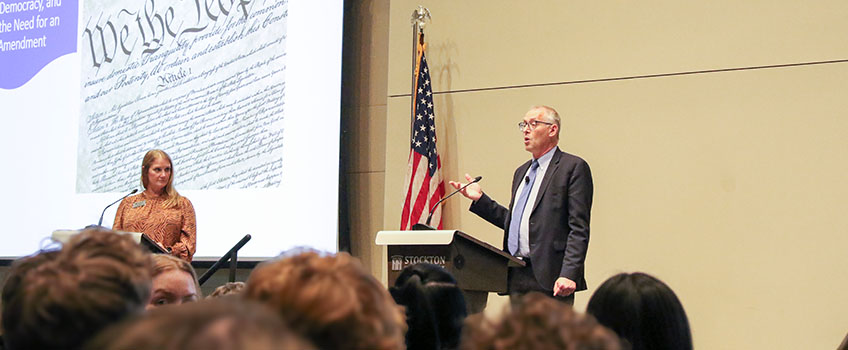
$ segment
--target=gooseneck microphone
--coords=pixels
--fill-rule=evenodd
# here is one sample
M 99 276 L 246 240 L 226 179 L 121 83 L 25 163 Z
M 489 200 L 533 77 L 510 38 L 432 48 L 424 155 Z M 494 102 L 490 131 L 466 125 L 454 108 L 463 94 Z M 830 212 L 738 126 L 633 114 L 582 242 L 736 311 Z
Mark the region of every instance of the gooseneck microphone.
M 121 201 L 127 197 L 138 192 L 138 188 L 134 189 L 130 192 L 114 202 L 113 202 L 105 207 L 102 212 L 99 220 L 97 226 L 101 226 L 104 214 L 107 209 L 117 203 Z
M 482 176 L 477 176 L 470 182 L 466 184 L 440 200 L 432 207 L 430 211 L 425 224 L 423 225 L 418 224 L 416 228 L 414 225 L 413 229 L 427 229 L 434 230 L 430 225 L 431 220 L 433 215 L 433 211 L 444 201 L 474 183 L 476 183 L 482 180 Z

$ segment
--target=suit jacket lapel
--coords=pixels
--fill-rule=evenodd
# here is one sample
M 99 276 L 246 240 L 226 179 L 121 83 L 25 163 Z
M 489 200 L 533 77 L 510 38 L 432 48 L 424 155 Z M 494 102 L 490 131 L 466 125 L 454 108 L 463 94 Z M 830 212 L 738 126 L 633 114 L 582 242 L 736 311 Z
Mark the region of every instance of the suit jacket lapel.
M 540 185 L 538 192 L 535 198 L 531 213 L 531 215 L 545 194 L 547 188 L 552 179 L 556 174 L 559 165 L 562 152 L 558 148 L 553 155 L 541 184 Z
M 512 187 L 512 194 L 510 204 L 508 209 L 511 214 L 513 204 L 516 199 L 517 194 L 517 190 L 519 187 L 521 182 L 526 175 L 528 169 L 532 161 L 532 160 L 521 165 L 518 169 L 513 180 Z

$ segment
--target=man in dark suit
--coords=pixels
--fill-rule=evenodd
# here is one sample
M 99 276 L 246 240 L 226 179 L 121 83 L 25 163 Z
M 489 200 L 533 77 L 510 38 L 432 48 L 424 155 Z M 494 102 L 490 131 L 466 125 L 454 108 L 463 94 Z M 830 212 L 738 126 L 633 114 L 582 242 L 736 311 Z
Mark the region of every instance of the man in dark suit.
M 589 227 L 593 188 L 591 174 L 588 164 L 579 157 L 560 151 L 558 146 L 561 119 L 553 108 L 545 106 L 535 106 L 528 111 L 519 126 L 524 136 L 524 148 L 532 154 L 532 159 L 521 165 L 515 172 L 512 184 L 512 196 L 509 207 L 504 207 L 486 195 L 478 183 L 468 186 L 461 193 L 473 201 L 470 210 L 482 218 L 504 230 L 504 250 L 524 260 L 527 266 L 520 268 L 511 268 L 509 272 L 509 294 L 514 298 L 532 291 L 543 292 L 565 302 L 573 304 L 575 291 L 585 290 L 584 265 L 589 239 Z M 451 181 L 451 185 L 458 189 L 463 183 Z M 466 178 L 469 182 L 472 178 L 466 173 Z

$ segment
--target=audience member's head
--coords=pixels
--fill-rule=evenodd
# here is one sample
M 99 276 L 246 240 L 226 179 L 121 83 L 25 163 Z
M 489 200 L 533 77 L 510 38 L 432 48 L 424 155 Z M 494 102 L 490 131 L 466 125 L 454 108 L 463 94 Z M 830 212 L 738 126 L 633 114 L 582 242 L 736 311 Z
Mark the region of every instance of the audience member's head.
M 587 313 L 591 314 L 602 324 L 616 332 L 622 339 L 630 344 L 633 350 L 662 349 L 693 349 L 692 338 L 687 317 L 681 303 L 673 291 L 661 281 L 645 273 L 623 273 L 611 277 L 600 286 L 590 299 L 587 306 Z
M 216 298 L 226 296 L 231 296 L 238 295 L 242 293 L 246 286 L 244 282 L 229 282 L 216 288 L 207 298 Z
M 848 350 L 848 335 L 847 333 L 844 339 L 843 339 L 841 343 L 837 348 L 837 350 Z
M 602 326 L 590 316 L 577 315 L 570 306 L 540 293 L 532 292 L 527 294 L 497 321 L 485 320 L 483 313 L 470 317 L 464 329 L 461 350 L 534 350 L 541 349 L 590 350 L 617 350 L 621 348 L 619 340 L 614 333 Z
M 4 349 L 5 342 L 2 338 L 8 338 L 3 334 L 9 332 L 4 329 L 9 328 L 10 330 L 13 325 L 3 322 L 6 308 L 5 305 L 12 301 L 13 298 L 21 298 L 19 294 L 23 292 L 21 286 L 30 271 L 44 263 L 55 259 L 59 252 L 57 249 L 52 251 L 42 251 L 36 255 L 31 256 L 20 259 L 14 262 L 4 283 L 2 293 L 0 296 L 0 310 L 4 310 L 0 315 L 0 341 L 4 342 L 0 345 L 0 349 Z
M 289 327 L 303 336 L 320 348 L 342 350 L 353 349 L 390 350 L 404 348 L 404 333 L 406 327 L 401 309 L 394 302 L 386 289 L 360 266 L 359 262 L 346 253 L 327 255 L 309 251 L 263 263 L 254 270 L 248 280 L 245 292 L 246 298 L 263 302 L 279 313 Z
M 279 316 L 265 306 L 234 298 L 219 298 L 175 307 L 155 308 L 139 318 L 130 320 L 106 330 L 86 345 L 85 349 L 98 350 L 289 350 L 306 350 L 312 348 L 286 328 Z
M 107 326 L 138 312 L 142 311 L 149 297 L 151 281 L 150 272 L 152 262 L 149 254 L 130 238 L 107 230 L 88 229 L 70 239 L 61 250 L 41 253 L 15 262 L 2 292 L 2 327 L 5 340 L 9 350 L 26 349 L 79 349 L 82 343 Z
M 421 263 L 409 266 L 402 270 L 390 292 L 395 301 L 406 308 L 406 313 L 408 328 L 406 336 L 407 350 L 423 350 L 456 349 L 459 344 L 462 326 L 467 314 L 465 299 L 454 277 L 444 269 L 437 265 Z
M 195 271 L 189 263 L 179 258 L 166 254 L 153 254 L 154 265 L 152 272 L 152 292 L 147 307 L 149 309 L 160 306 L 167 305 L 176 305 L 184 303 L 197 301 L 201 296 L 201 291 Z

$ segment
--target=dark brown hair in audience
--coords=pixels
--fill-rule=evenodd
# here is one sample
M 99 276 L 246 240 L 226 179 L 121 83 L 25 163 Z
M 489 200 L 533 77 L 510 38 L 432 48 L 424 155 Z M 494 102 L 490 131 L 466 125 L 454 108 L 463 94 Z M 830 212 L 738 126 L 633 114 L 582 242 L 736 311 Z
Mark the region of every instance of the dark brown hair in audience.
M 437 265 L 422 263 L 405 267 L 400 273 L 393 286 L 389 290 L 396 303 L 405 307 L 408 330 L 406 336 L 407 350 L 437 350 L 456 349 L 459 345 L 463 323 L 467 315 L 466 304 L 464 297 L 455 279 L 448 271 Z
M 246 298 L 266 303 L 280 314 L 288 326 L 322 349 L 344 350 L 349 349 L 390 350 L 404 348 L 404 334 L 406 327 L 400 307 L 395 304 L 385 287 L 363 269 L 357 260 L 346 253 L 336 255 L 322 254 L 312 251 L 306 251 L 261 264 L 254 270 L 248 280 L 244 294 Z
M 841 343 L 838 347 L 837 350 L 848 350 L 848 335 L 847 333 L 844 339 L 843 339 Z
M 217 298 L 175 307 L 155 308 L 144 315 L 107 329 L 86 345 L 85 349 L 96 350 L 240 350 L 244 349 L 257 350 L 305 350 L 313 348 L 286 328 L 279 316 L 265 306 L 235 298 Z
M 635 350 L 677 350 L 689 350 L 693 349 L 691 332 L 686 314 L 681 303 L 673 291 L 666 284 L 652 276 L 638 273 L 621 273 L 610 278 L 601 285 L 589 300 L 587 307 L 587 313 L 591 314 L 601 323 L 614 331 Z
M 141 312 L 149 297 L 151 280 L 150 273 L 152 263 L 149 254 L 130 238 L 108 230 L 88 229 L 73 237 L 58 251 L 44 252 L 15 262 L 2 292 L 2 326 L 5 340 L 9 350 L 28 349 L 78 349 L 84 341 L 90 338 L 103 328 L 133 314 Z
M 553 349 L 576 350 L 617 350 L 621 348 L 618 338 L 609 330 L 602 326 L 590 316 L 582 316 L 575 313 L 570 306 L 537 292 L 532 292 L 527 294 L 497 321 L 486 320 L 482 313 L 469 317 L 463 332 L 462 350 L 528 350 Z
M 20 259 L 14 262 L 7 276 L 3 286 L 2 294 L 0 294 L 0 310 L 6 310 L 5 305 L 12 301 L 21 291 L 21 285 L 24 279 L 30 271 L 45 262 L 53 260 L 59 252 L 57 249 L 50 251 L 42 251 L 38 254 Z M 0 314 L 0 341 L 8 337 L 3 334 L 8 333 L 5 328 L 11 328 L 12 325 L 7 325 L 3 322 L 5 311 Z M 0 345 L 0 349 L 6 349 L 5 342 Z
M 226 296 L 236 296 L 242 293 L 247 285 L 243 282 L 229 282 L 216 288 L 207 298 L 214 298 Z

